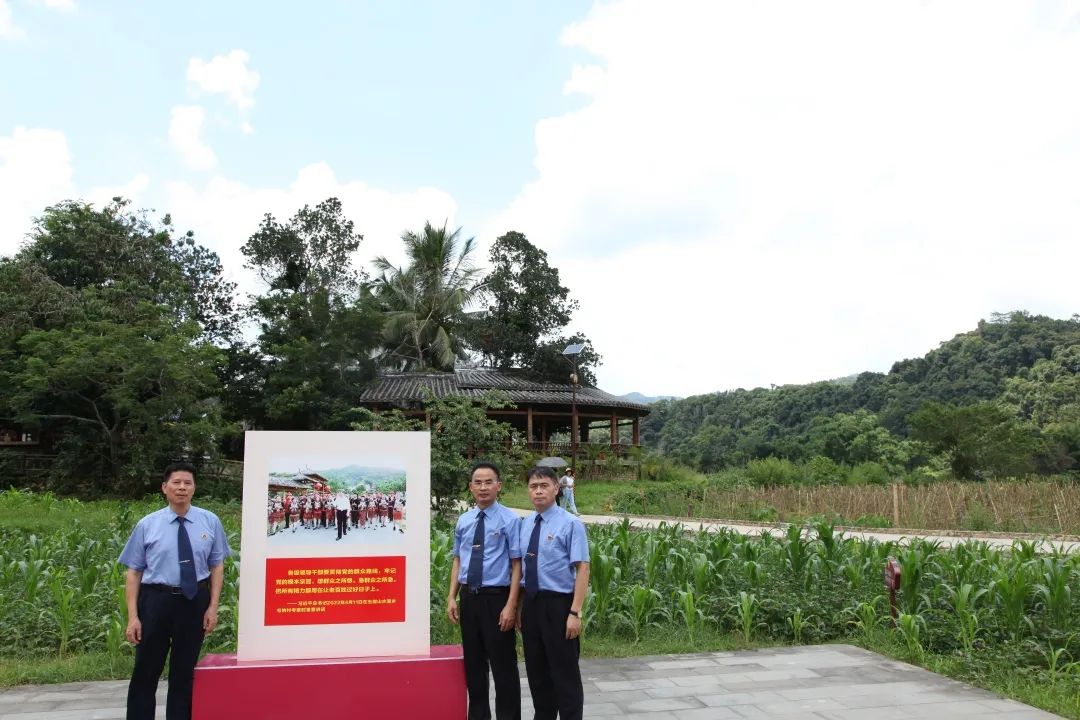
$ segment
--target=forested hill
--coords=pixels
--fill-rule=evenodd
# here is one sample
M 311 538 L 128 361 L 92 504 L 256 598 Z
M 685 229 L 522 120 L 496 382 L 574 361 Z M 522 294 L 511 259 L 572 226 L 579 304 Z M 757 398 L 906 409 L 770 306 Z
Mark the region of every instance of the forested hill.
M 736 390 L 656 403 L 642 426 L 643 442 L 686 464 L 708 471 L 770 456 L 800 460 L 823 454 L 838 462 L 859 462 L 859 448 L 851 446 L 861 434 L 869 444 L 888 436 L 900 443 L 912 433 L 912 414 L 923 408 L 980 407 L 1015 418 L 1029 435 L 1053 435 L 1063 447 L 1051 448 L 1058 454 L 1076 452 L 1080 434 L 1080 315 L 1064 320 L 1013 312 L 981 321 L 975 330 L 955 336 L 923 357 L 896 362 L 887 374 L 865 372 L 854 378 L 764 389 Z M 1057 465 L 1069 468 L 1070 460 L 1063 459 Z

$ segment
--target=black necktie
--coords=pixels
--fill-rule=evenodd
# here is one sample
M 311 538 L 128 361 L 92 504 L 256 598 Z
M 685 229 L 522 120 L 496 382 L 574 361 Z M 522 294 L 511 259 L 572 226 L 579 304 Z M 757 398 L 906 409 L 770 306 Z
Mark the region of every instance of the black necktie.
M 529 542 L 525 559 L 525 590 L 528 597 L 535 598 L 539 591 L 538 565 L 537 561 L 542 518 L 542 516 L 538 514 L 535 519 L 534 526 Z
M 177 544 L 180 569 L 180 587 L 184 596 L 190 600 L 196 596 L 198 588 L 192 547 L 185 526 L 187 518 L 177 517 L 178 523 Z
M 478 514 L 478 518 L 475 529 L 466 582 L 471 592 L 478 592 L 482 584 L 485 534 L 485 513 L 481 510 Z

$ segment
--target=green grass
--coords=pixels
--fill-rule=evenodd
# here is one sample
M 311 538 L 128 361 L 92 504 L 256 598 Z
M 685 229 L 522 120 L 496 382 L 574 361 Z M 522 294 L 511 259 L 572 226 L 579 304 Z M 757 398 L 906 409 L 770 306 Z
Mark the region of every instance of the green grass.
M 869 641 L 852 638 L 850 643 L 897 660 L 919 666 L 939 674 L 1064 717 L 1080 720 L 1080 696 L 1075 685 L 1058 678 L 1052 679 L 1045 670 L 1033 671 L 1017 668 L 1011 657 L 995 654 L 982 654 L 973 657 L 927 653 L 920 657 L 914 657 L 893 637 L 880 633 Z
M 0 687 L 8 687 L 27 684 L 49 684 L 112 680 L 125 680 L 130 678 L 134 662 L 134 651 L 119 657 L 102 652 L 71 655 L 63 658 L 53 657 L 0 657 Z
M 615 482 L 600 480 L 579 481 L 575 489 L 575 502 L 580 512 L 584 514 L 609 514 L 613 512 L 611 504 L 612 498 L 618 493 L 632 487 L 631 483 L 625 481 Z M 500 502 L 510 507 L 526 509 L 531 509 L 532 505 L 525 484 L 520 482 L 506 482 L 503 486 Z
M 712 627 L 703 628 L 691 641 L 683 630 L 665 627 L 646 629 L 638 642 L 624 635 L 605 633 L 592 634 L 587 632 L 583 638 L 581 649 L 582 658 L 613 658 L 710 652 L 738 651 L 777 646 L 777 642 L 764 641 L 747 644 L 737 635 L 722 632 Z

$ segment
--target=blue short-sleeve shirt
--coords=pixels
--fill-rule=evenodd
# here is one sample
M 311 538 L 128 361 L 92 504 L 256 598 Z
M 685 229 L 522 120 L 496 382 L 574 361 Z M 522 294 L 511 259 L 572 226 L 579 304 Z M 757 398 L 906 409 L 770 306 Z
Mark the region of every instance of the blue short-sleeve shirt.
M 504 587 L 511 583 L 511 560 L 519 558 L 523 555 L 518 543 L 519 538 L 518 527 L 519 518 L 516 514 L 496 501 L 485 510 L 484 527 L 485 531 L 482 584 L 486 587 Z M 474 508 L 460 515 L 454 533 L 453 554 L 460 559 L 459 582 L 465 585 L 473 551 L 473 542 L 480 509 Z
M 134 528 L 119 558 L 119 562 L 129 568 L 143 572 L 142 583 L 180 586 L 180 573 L 177 543 L 178 529 L 177 514 L 167 506 L 142 518 Z M 214 513 L 191 505 L 185 517 L 188 521 L 186 529 L 192 548 L 197 580 L 202 581 L 210 575 L 210 569 L 222 564 L 225 557 L 231 553 L 221 521 Z
M 537 557 L 538 586 L 540 590 L 568 593 L 574 592 L 577 562 L 590 562 L 588 540 L 584 524 L 576 517 L 555 504 L 541 514 L 542 518 Z M 527 553 L 537 514 L 535 512 L 521 519 L 519 529 L 519 543 L 523 553 Z M 522 585 L 524 586 L 528 562 L 522 562 Z

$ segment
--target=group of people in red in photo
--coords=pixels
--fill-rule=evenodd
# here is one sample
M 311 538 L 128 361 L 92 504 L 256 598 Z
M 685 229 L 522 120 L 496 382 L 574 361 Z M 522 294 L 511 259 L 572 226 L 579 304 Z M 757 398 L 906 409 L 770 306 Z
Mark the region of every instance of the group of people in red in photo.
M 308 491 L 295 495 L 290 492 L 279 493 L 268 497 L 268 535 L 289 531 L 325 529 L 335 530 L 336 526 L 336 510 L 335 501 L 337 493 L 313 491 Z M 403 533 L 405 502 L 404 493 L 375 491 L 348 494 L 349 512 L 349 527 L 356 529 L 366 529 L 380 527 L 388 527 Z

